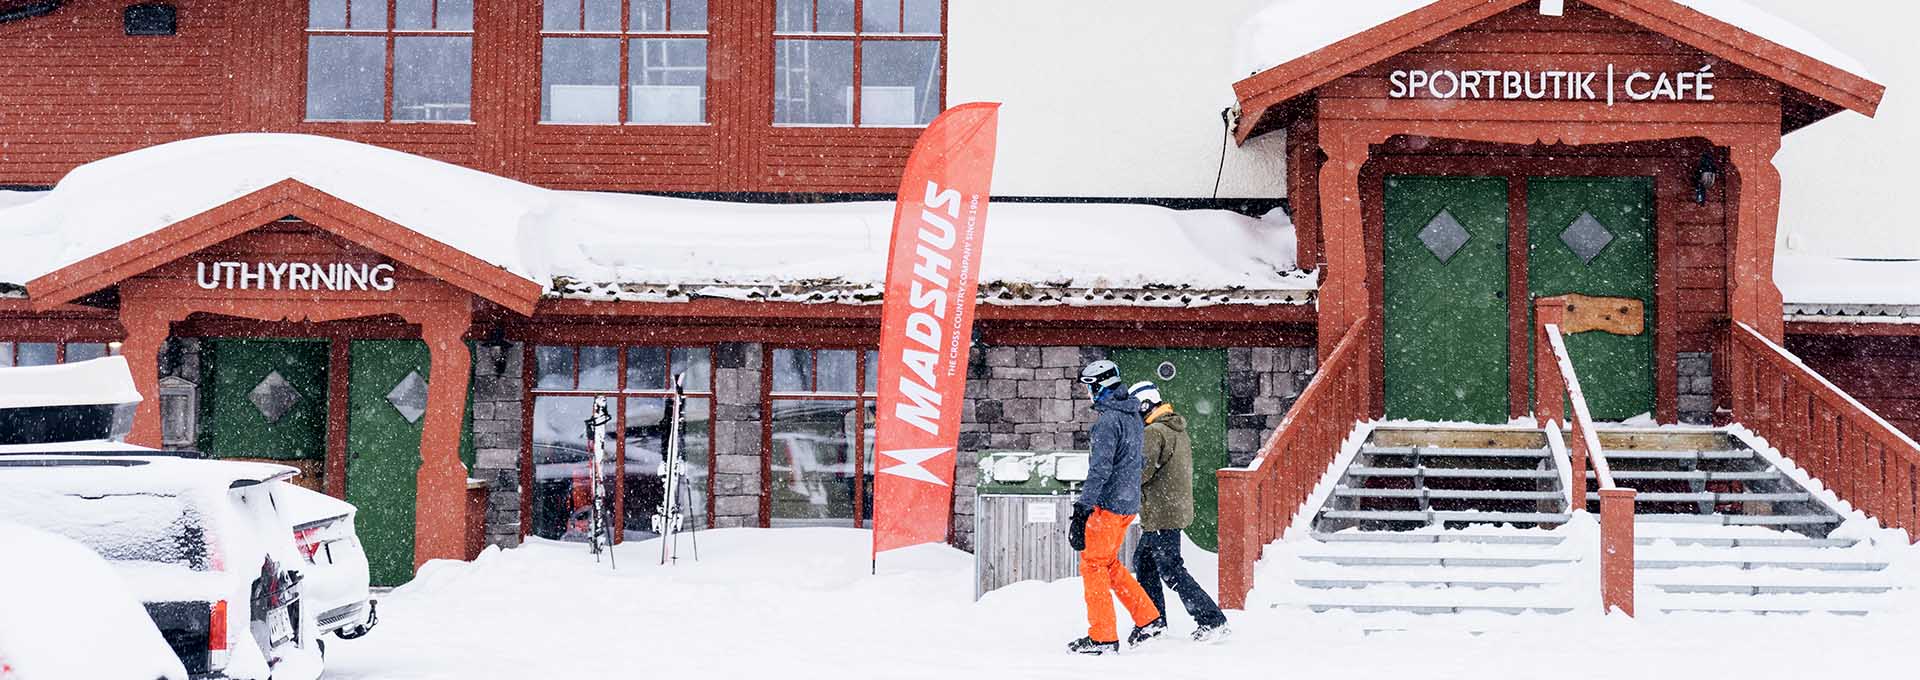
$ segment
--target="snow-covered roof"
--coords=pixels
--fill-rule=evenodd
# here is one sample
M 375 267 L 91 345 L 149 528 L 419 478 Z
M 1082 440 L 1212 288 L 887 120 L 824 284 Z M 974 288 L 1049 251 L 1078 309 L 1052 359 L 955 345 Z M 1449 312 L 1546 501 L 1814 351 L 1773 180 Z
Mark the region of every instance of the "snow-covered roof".
M 1338 3 L 1321 0 L 1274 0 L 1257 12 L 1242 27 L 1237 46 L 1235 78 L 1245 77 L 1300 58 L 1441 0 L 1346 0 Z M 1741 0 L 1669 0 L 1867 80 L 1873 79 L 1863 64 L 1807 30 Z
M 0 408 L 25 408 L 59 406 L 104 405 L 138 403 L 143 399 L 135 387 L 130 369 L 124 357 L 110 356 L 80 362 L 43 366 L 0 368 Z
M 0 283 L 21 284 L 284 180 L 293 179 L 548 288 L 548 294 L 574 298 L 671 301 L 700 297 L 854 303 L 875 302 L 882 286 L 893 204 L 883 202 L 791 205 L 747 204 L 625 194 L 555 191 L 422 157 L 333 138 L 277 134 L 236 134 L 199 138 L 151 147 L 80 166 L 41 198 L 0 211 L 0 239 L 19 246 L 0 251 Z M 991 207 L 981 277 L 984 300 L 998 304 L 1155 304 L 1179 306 L 1225 303 L 1305 302 L 1315 287 L 1315 276 L 1297 269 L 1292 225 L 1279 212 L 1260 220 L 1225 211 L 1177 211 L 1153 206 L 1000 202 Z
M 1782 293 L 1788 319 L 1866 321 L 1886 323 L 1920 323 L 1920 260 L 1880 260 L 1848 259 L 1781 252 L 1775 260 L 1775 279 Z

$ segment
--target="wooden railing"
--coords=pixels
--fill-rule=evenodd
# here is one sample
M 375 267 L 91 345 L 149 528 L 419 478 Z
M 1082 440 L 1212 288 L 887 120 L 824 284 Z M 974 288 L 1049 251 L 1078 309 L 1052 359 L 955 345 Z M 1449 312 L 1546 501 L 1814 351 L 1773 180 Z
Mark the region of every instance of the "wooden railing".
M 1788 456 L 1838 495 L 1886 526 L 1906 530 L 1910 541 L 1920 539 L 1920 445 L 1805 365 L 1798 358 L 1741 322 L 1731 328 L 1730 365 L 1735 418 Z
M 1226 608 L 1242 609 L 1253 584 L 1253 569 L 1265 545 L 1281 537 L 1339 454 L 1342 444 L 1357 424 L 1371 418 L 1372 383 L 1369 378 L 1370 320 L 1363 317 L 1347 331 L 1331 354 L 1322 361 L 1317 373 L 1248 467 L 1218 470 L 1219 556 L 1220 604 Z
M 1586 470 L 1593 469 L 1600 497 L 1601 546 L 1600 551 L 1602 605 L 1609 610 L 1618 609 L 1628 616 L 1634 616 L 1635 516 L 1636 490 L 1617 486 L 1604 450 L 1599 441 L 1584 394 L 1560 330 L 1567 304 L 1564 298 L 1547 298 L 1536 301 L 1535 367 L 1536 417 L 1545 429 L 1560 429 L 1564 423 L 1570 426 L 1569 510 L 1587 508 Z

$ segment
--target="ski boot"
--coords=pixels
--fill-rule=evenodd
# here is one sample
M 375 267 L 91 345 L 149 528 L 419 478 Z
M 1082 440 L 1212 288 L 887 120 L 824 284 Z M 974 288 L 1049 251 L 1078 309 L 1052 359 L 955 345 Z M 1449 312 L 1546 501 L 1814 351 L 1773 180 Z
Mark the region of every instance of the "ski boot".
M 1110 642 L 1103 642 L 1095 641 L 1089 637 L 1083 637 L 1069 643 L 1067 647 L 1068 651 L 1072 653 L 1096 656 L 1109 653 L 1117 654 L 1120 650 L 1120 645 L 1118 641 Z
M 1135 627 L 1127 638 L 1128 647 L 1136 647 L 1160 636 L 1167 628 L 1165 617 L 1159 617 L 1143 626 Z
M 1192 637 L 1197 643 L 1215 643 L 1224 640 L 1231 632 L 1225 622 L 1213 625 L 1201 625 L 1193 631 Z

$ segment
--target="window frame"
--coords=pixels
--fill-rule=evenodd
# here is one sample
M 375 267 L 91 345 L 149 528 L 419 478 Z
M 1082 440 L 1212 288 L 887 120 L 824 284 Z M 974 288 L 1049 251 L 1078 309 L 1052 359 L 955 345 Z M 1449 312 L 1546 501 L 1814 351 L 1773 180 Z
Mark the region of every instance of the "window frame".
M 587 342 L 572 343 L 527 341 L 523 343 L 523 389 L 521 465 L 522 487 L 522 539 L 534 533 L 531 505 L 536 490 L 530 482 L 534 473 L 533 446 L 535 403 L 539 397 L 607 397 L 612 404 L 615 436 L 615 482 L 610 492 L 614 499 L 612 536 L 615 544 L 623 542 L 625 533 L 626 403 L 628 399 L 662 398 L 670 400 L 673 396 L 672 388 L 627 389 L 628 357 L 632 349 L 657 349 L 665 351 L 670 381 L 672 356 L 675 350 L 701 349 L 706 351 L 708 384 L 698 391 L 689 387 L 683 395 L 689 399 L 703 398 L 708 400 L 710 414 L 706 424 L 708 446 L 706 455 L 705 504 L 700 510 L 703 529 L 715 528 L 712 510 L 715 468 L 718 453 L 714 438 L 718 402 L 715 372 L 717 347 L 710 343 L 667 344 L 616 342 L 603 343 Z M 538 388 L 537 356 L 540 348 L 570 348 L 572 355 L 572 389 Z M 611 388 L 579 388 L 582 351 L 588 348 L 615 349 L 615 385 Z
M 121 341 L 117 339 L 101 340 L 70 338 L 40 338 L 28 336 L 0 336 L 0 351 L 5 353 L 4 361 L 0 361 L 0 367 L 22 367 L 19 363 L 20 346 L 24 344 L 50 344 L 55 346 L 55 363 L 46 365 L 63 365 L 69 363 L 69 345 L 104 345 L 106 351 L 99 358 L 120 355 Z
M 873 443 L 866 440 L 866 430 L 870 427 L 866 414 L 869 405 L 877 409 L 877 376 L 873 376 L 875 387 L 870 390 L 868 372 L 878 354 L 878 347 L 826 344 L 766 344 L 763 350 L 762 420 L 761 527 L 773 527 L 776 520 L 772 509 L 773 488 L 772 465 L 775 453 L 773 445 L 774 423 L 774 405 L 776 401 L 840 401 L 853 403 L 855 412 L 855 444 L 851 463 L 854 475 L 852 528 L 867 528 L 871 525 L 865 517 L 871 510 L 866 501 L 866 482 L 867 450 Z M 824 351 L 853 351 L 858 359 L 855 368 L 855 388 L 852 392 L 834 391 L 819 391 L 819 354 Z M 809 352 L 812 384 L 808 390 L 775 390 L 775 357 L 780 350 L 800 350 Z
M 812 32 L 783 31 L 779 29 L 778 1 L 768 3 L 772 17 L 769 48 L 772 76 L 768 84 L 771 96 L 766 103 L 774 128 L 889 129 L 925 129 L 932 122 L 900 125 L 884 125 L 866 124 L 861 121 L 864 52 L 863 47 L 867 41 L 892 42 L 936 42 L 938 46 L 936 62 L 939 69 L 938 100 L 935 118 L 947 108 L 949 0 L 937 0 L 940 6 L 939 33 L 905 33 L 905 0 L 900 0 L 901 33 L 869 33 L 863 29 L 866 0 L 855 0 L 851 32 L 823 32 L 819 30 L 819 0 L 809 0 Z M 850 102 L 849 123 L 781 123 L 773 113 L 779 87 L 779 43 L 784 40 L 814 40 L 826 42 L 849 41 L 852 45 L 852 97 Z
M 673 25 L 673 0 L 663 0 L 662 30 L 635 30 L 633 24 L 634 0 L 620 0 L 620 27 L 618 31 L 585 29 L 585 0 L 580 0 L 583 27 L 578 30 L 555 30 L 546 28 L 544 14 L 545 4 L 556 0 L 541 0 L 536 4 L 543 14 L 536 22 L 538 28 L 535 40 L 535 125 L 547 126 L 600 128 L 635 127 L 662 128 L 680 127 L 695 128 L 713 126 L 713 90 L 714 0 L 707 0 L 704 27 L 697 31 L 675 31 Z M 573 39 L 611 39 L 617 41 L 619 54 L 616 80 L 617 96 L 615 120 L 607 123 L 550 121 L 545 119 L 547 88 L 544 77 L 546 58 L 545 43 L 550 38 Z M 635 41 L 648 39 L 696 39 L 705 42 L 706 62 L 703 66 L 701 121 L 697 122 L 637 122 L 632 120 L 631 81 L 632 48 Z
M 300 114 L 302 124 L 419 124 L 474 125 L 474 100 L 478 90 L 473 86 L 477 79 L 479 63 L 476 34 L 483 0 L 474 0 L 470 26 L 464 30 L 432 28 L 422 29 L 397 29 L 398 0 L 385 0 L 385 29 L 352 28 L 352 0 L 340 0 L 346 4 L 345 28 L 314 28 L 310 0 L 302 11 L 301 82 Z M 469 75 L 467 114 L 464 120 L 394 119 L 395 105 L 396 39 L 401 37 L 466 37 L 469 41 Z M 316 36 L 363 37 L 381 37 L 384 43 L 384 64 L 382 114 L 381 119 L 355 119 L 313 118 L 309 116 L 311 88 L 310 78 L 312 53 L 311 39 Z M 432 0 L 431 23 L 437 24 L 440 0 Z

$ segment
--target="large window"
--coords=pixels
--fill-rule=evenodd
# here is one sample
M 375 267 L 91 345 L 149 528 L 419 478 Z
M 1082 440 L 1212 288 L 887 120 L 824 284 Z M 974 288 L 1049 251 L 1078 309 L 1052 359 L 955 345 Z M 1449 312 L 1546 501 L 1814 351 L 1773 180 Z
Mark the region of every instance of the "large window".
M 706 122 L 706 101 L 708 33 L 707 0 L 546 0 L 543 5 L 541 111 L 542 122 L 577 124 L 700 124 Z
M 788 125 L 920 126 L 928 124 L 942 109 L 942 0 L 778 0 L 776 5 L 774 123 Z
M 473 0 L 309 0 L 307 59 L 307 120 L 321 121 L 469 121 L 471 116 L 473 21 Z
M 771 380 L 770 475 L 768 482 L 772 526 L 818 525 L 859 526 L 870 520 L 873 471 L 872 444 L 877 372 L 877 352 L 848 349 L 811 349 L 781 348 L 770 351 Z
M 107 343 L 83 342 L 14 342 L 0 341 L 0 367 L 15 367 L 38 366 L 79 362 L 106 356 L 114 352 Z
M 702 347 L 537 346 L 534 351 L 536 369 L 530 455 L 535 477 L 532 491 L 532 533 L 548 539 L 585 540 L 592 500 L 585 424 L 596 396 L 606 396 L 613 420 L 603 444 L 618 460 L 608 472 L 610 510 L 623 526 L 625 538 L 651 538 L 650 519 L 663 499 L 664 483 L 659 471 L 670 434 L 671 376 L 684 374 L 686 395 L 681 450 L 687 465 L 688 483 L 682 513 L 688 523 L 706 522 L 706 484 L 711 462 L 712 375 L 710 350 Z

